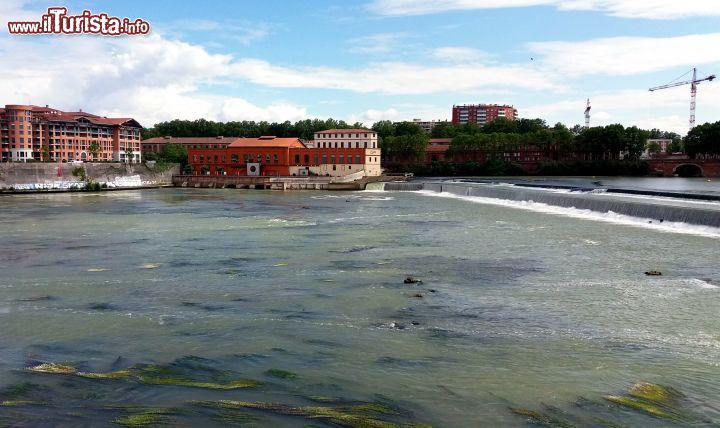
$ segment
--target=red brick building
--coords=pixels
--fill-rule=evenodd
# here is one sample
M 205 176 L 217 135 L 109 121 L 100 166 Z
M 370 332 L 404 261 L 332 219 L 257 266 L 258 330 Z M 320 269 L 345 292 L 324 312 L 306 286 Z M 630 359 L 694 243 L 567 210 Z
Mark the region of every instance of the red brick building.
M 348 176 L 373 176 L 380 175 L 380 148 L 363 148 L 364 144 L 357 144 L 361 147 L 351 147 L 345 144 L 322 144 L 326 147 L 310 147 L 297 138 L 280 138 L 273 136 L 264 136 L 257 138 L 224 138 L 222 145 L 211 141 L 203 143 L 197 140 L 193 144 L 187 139 L 174 139 L 185 143 L 188 148 L 188 160 L 194 174 L 254 176 L 331 176 L 335 177 Z
M 511 120 L 517 119 L 518 114 L 516 109 L 512 106 L 492 104 L 471 104 L 467 105 L 453 105 L 452 112 L 452 124 L 476 123 L 481 126 L 494 120 L 501 117 Z
M 75 112 L 66 112 L 51 108 L 31 105 L 7 105 L 0 109 L 0 151 L 3 161 L 21 161 L 34 160 L 66 162 L 76 160 L 89 161 L 93 160 L 104 161 L 141 162 L 140 143 L 142 126 L 132 118 L 108 118 L 81 111 Z M 93 153 L 93 146 L 96 141 L 99 147 L 98 153 Z

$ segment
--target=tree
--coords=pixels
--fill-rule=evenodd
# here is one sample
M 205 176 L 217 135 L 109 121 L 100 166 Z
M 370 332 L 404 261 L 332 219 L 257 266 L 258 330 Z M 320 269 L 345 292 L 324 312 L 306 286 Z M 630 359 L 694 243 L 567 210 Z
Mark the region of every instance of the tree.
M 402 163 L 415 162 L 424 159 L 425 152 L 427 147 L 429 136 L 420 128 L 422 132 L 418 134 L 409 134 L 397 136 L 389 136 L 382 140 L 380 147 L 383 151 L 383 156 L 390 158 L 400 159 Z
M 384 139 L 391 136 L 395 136 L 395 126 L 392 121 L 387 120 L 383 120 L 373 124 L 372 129 L 377 133 L 380 143 Z
M 132 163 L 133 161 L 134 155 L 132 149 L 133 148 L 127 147 L 124 152 L 126 161 L 128 163 Z
M 660 145 L 656 142 L 651 142 L 653 143 L 649 143 L 647 147 L 649 153 L 656 154 L 660 153 L 662 149 Z
M 94 161 L 97 160 L 97 157 L 101 150 L 101 147 L 98 141 L 93 141 L 89 144 L 88 149 L 88 151 L 92 157 Z
M 157 157 L 159 162 L 176 163 L 183 165 L 188 164 L 188 154 L 186 148 L 179 144 L 173 144 L 171 143 L 163 145 L 163 146 L 160 152 Z
M 695 127 L 689 131 L 684 141 L 685 149 L 690 156 L 694 158 L 699 157 L 707 158 L 708 157 L 717 157 L 720 153 L 720 121 L 713 123 L 706 123 Z
M 518 122 L 513 120 L 508 119 L 503 117 L 500 117 L 486 124 L 482 128 L 482 133 L 516 133 L 519 131 Z
M 41 148 L 41 153 L 42 161 L 46 162 L 50 162 L 50 149 L 48 144 L 44 143 Z
M 638 159 L 645 148 L 649 133 L 648 131 L 642 130 L 635 126 L 624 128 L 624 132 L 623 145 L 624 143 L 623 151 L 627 151 L 629 159 Z

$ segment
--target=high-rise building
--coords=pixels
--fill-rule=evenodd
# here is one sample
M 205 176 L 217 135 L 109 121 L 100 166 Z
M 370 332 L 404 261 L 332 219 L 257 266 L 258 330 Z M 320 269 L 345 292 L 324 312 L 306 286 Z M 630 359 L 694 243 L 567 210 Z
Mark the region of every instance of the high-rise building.
M 452 124 L 476 123 L 481 126 L 494 120 L 501 117 L 511 120 L 517 119 L 518 112 L 513 106 L 492 104 L 469 104 L 465 105 L 453 105 L 452 112 Z
M 142 126 L 132 118 L 108 118 L 81 111 L 75 112 L 66 112 L 51 108 L 31 105 L 7 105 L 0 109 L 0 151 L 2 161 L 21 161 L 36 160 L 65 162 L 74 161 L 94 161 L 141 162 L 140 142 Z
M 439 124 L 444 124 L 449 123 L 445 120 L 430 120 L 430 121 L 419 119 L 413 119 L 412 123 L 414 123 L 418 125 L 424 129 L 427 133 L 431 133 L 434 127 Z

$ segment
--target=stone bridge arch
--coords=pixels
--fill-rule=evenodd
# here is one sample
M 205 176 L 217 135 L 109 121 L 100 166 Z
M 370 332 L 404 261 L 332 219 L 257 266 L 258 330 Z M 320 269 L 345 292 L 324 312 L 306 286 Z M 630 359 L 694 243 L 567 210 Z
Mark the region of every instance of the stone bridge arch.
M 704 177 L 704 172 L 702 166 L 694 163 L 687 162 L 676 165 L 673 169 L 672 174 L 677 175 L 681 177 Z

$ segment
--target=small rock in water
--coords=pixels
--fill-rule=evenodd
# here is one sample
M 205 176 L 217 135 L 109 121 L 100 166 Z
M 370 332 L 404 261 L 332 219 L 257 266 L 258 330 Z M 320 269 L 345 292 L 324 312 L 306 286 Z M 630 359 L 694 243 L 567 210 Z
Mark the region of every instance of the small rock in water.
M 416 326 L 420 324 L 420 322 L 416 321 L 411 321 L 411 324 Z
M 47 295 L 43 296 L 35 296 L 18 299 L 19 301 L 28 302 L 41 301 L 54 300 L 54 297 Z
M 407 284 L 415 284 L 422 283 L 422 281 L 415 278 L 411 276 L 409 276 L 405 278 L 404 283 Z
M 417 293 L 412 295 L 409 297 L 418 298 L 424 298 L 423 294 Z
M 429 289 L 428 292 L 432 293 L 436 293 L 438 291 L 434 289 Z
M 400 330 L 405 329 L 405 326 L 402 324 L 394 322 L 391 322 L 388 326 L 391 328 L 395 329 L 399 329 Z
M 647 271 L 646 270 L 645 275 L 650 276 L 660 276 L 663 274 L 659 271 L 651 270 L 653 271 Z

